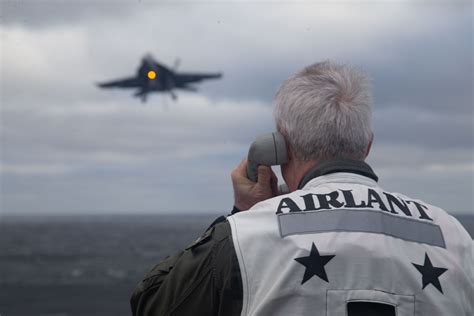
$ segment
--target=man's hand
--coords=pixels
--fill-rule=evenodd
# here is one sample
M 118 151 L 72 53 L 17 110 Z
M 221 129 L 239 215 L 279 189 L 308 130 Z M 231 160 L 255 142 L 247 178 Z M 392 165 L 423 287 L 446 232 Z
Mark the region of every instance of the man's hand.
M 276 176 L 270 167 L 261 165 L 258 168 L 258 182 L 254 182 L 247 178 L 247 160 L 245 159 L 240 162 L 240 164 L 232 171 L 231 175 L 234 192 L 234 206 L 240 210 L 247 210 L 257 203 L 275 196 L 278 195 L 277 178 Z

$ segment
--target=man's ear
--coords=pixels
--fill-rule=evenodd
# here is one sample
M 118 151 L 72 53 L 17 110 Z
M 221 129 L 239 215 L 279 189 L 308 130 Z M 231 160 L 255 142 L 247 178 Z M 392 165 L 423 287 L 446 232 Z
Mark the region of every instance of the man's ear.
M 370 140 L 366 150 L 365 157 L 367 157 L 369 155 L 372 145 L 374 137 L 374 135 L 375 134 L 371 133 Z
M 287 152 L 288 162 L 293 160 L 295 157 L 294 151 L 291 145 L 286 138 L 286 136 L 284 136 L 286 147 L 287 148 Z
M 288 161 L 290 161 L 293 159 L 294 155 L 293 156 L 293 151 L 290 144 L 289 143 L 285 132 L 281 129 L 277 127 L 277 132 L 282 135 L 283 138 L 285 142 L 285 149 L 286 147 Z

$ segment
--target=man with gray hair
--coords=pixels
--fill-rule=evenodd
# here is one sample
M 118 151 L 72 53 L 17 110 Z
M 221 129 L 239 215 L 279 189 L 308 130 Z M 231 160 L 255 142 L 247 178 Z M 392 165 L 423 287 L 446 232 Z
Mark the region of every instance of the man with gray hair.
M 280 195 L 276 188 L 277 178 L 269 166 L 259 165 L 256 183 L 248 178 L 248 160 L 243 160 L 232 173 L 235 200 L 232 216 L 218 218 L 203 235 L 183 251 L 157 265 L 137 287 L 131 299 L 133 315 L 324 315 L 328 316 L 377 315 L 409 316 L 422 315 L 473 315 L 473 241 L 459 222 L 439 208 L 401 194 L 388 192 L 379 186 L 377 176 L 364 161 L 372 145 L 371 114 L 372 101 L 369 81 L 365 74 L 351 67 L 330 62 L 323 62 L 309 66 L 285 81 L 275 97 L 274 112 L 277 129 L 284 142 L 286 160 L 281 166 L 281 172 L 290 193 Z

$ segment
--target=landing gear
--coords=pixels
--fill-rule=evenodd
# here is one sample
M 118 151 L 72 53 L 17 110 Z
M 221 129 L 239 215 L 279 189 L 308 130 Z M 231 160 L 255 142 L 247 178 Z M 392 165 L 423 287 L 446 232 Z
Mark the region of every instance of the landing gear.
M 169 90 L 172 100 L 175 101 L 177 100 L 177 95 L 171 90 Z
M 147 101 L 147 97 L 148 91 L 144 90 L 141 90 L 137 91 L 134 95 L 135 97 L 139 97 L 142 103 L 145 103 Z

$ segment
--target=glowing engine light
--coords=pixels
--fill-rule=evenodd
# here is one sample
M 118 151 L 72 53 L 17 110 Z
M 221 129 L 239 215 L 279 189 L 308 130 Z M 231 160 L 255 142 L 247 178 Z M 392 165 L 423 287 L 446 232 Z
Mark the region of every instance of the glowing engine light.
M 149 71 L 147 75 L 149 79 L 150 79 L 152 80 L 156 78 L 156 72 L 151 70 L 152 71 Z

